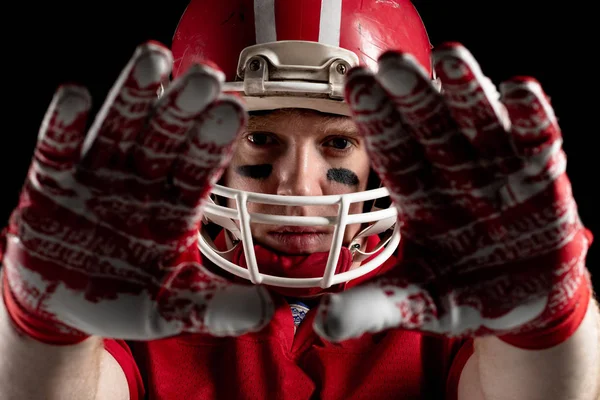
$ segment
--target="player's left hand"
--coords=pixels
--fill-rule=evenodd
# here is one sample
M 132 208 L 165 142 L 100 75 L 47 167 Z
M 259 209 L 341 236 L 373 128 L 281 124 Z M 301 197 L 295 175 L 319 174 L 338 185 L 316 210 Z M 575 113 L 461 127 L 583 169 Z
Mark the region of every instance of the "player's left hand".
M 543 329 L 557 317 L 581 305 L 581 292 L 590 286 L 585 259 L 592 235 L 582 225 L 566 171 L 566 158 L 562 148 L 562 135 L 549 100 L 536 80 L 522 76 L 500 84 L 500 95 L 469 52 L 459 44 L 448 44 L 434 50 L 434 67 L 442 83 L 442 91 L 437 91 L 426 71 L 409 55 L 390 51 L 380 58 L 377 74 L 360 67 L 350 71 L 346 85 L 346 99 L 365 140 L 372 163 L 398 208 L 402 234 L 400 263 L 390 274 L 368 284 L 324 298 L 314 324 L 316 331 L 327 340 L 338 341 L 393 327 L 453 336 L 471 336 L 514 333 Z

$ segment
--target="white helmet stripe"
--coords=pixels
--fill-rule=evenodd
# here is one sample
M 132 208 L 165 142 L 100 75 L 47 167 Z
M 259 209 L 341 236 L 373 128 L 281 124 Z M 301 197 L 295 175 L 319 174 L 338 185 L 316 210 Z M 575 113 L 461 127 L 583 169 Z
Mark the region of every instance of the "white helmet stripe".
M 335 46 L 340 46 L 340 32 L 342 8 L 342 0 L 322 0 L 320 18 L 319 35 L 318 42 Z
M 254 15 L 255 29 L 256 43 L 258 44 L 277 41 L 275 15 L 275 0 L 254 0 Z

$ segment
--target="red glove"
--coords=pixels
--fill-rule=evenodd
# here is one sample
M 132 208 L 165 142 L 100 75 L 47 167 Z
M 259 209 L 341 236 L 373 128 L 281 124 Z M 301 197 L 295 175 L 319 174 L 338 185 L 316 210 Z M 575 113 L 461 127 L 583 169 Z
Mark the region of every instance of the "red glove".
M 198 264 L 197 234 L 205 197 L 230 158 L 233 140 L 246 121 L 246 112 L 237 100 L 221 94 L 222 74 L 206 66 L 195 65 L 184 76 L 172 83 L 159 100 L 156 94 L 159 86 L 170 74 L 172 56 L 166 48 L 156 43 L 147 43 L 138 49 L 119 77 L 88 133 L 84 134 L 90 103 L 89 93 L 83 88 L 71 85 L 59 88 L 43 121 L 33 159 L 18 206 L 12 214 L 6 236 L 6 250 L 3 259 L 3 294 L 10 316 L 21 331 L 43 342 L 61 344 L 76 343 L 89 335 L 138 340 L 147 340 L 188 332 L 207 332 L 216 335 L 235 335 L 259 329 L 267 323 L 273 311 L 269 294 L 260 287 L 235 285 L 210 273 Z
M 501 85 L 501 98 L 469 52 L 458 44 L 449 44 L 434 51 L 436 71 L 442 83 L 442 93 L 437 91 L 423 69 L 410 55 L 390 52 L 380 57 L 377 75 L 359 67 L 349 73 L 346 89 L 346 98 L 366 142 L 372 163 L 398 208 L 402 235 L 400 263 L 392 272 L 368 285 L 325 298 L 315 322 L 315 329 L 325 338 L 336 341 L 394 327 L 450 336 L 476 336 L 493 334 L 524 348 L 548 347 L 561 342 L 573 333 L 583 318 L 590 298 L 590 278 L 584 262 L 592 236 L 581 223 L 566 172 L 566 158 L 562 148 L 561 133 L 551 106 L 537 81 L 529 78 L 516 78 Z

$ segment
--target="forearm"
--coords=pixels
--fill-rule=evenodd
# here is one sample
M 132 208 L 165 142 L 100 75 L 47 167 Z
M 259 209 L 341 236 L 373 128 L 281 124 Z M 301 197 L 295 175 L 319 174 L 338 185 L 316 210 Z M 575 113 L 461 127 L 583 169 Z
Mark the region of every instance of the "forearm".
M 565 400 L 597 400 L 600 393 L 600 317 L 597 301 L 590 301 L 585 318 L 575 333 L 563 343 L 552 348 L 541 350 L 523 350 L 508 344 L 495 337 L 478 338 L 475 342 L 475 353 L 479 382 L 485 400 L 515 400 L 519 399 L 536 400 L 558 399 Z
M 96 399 L 100 375 L 100 369 L 103 353 L 103 348 L 101 339 L 97 337 L 92 337 L 76 345 L 60 346 L 47 345 L 21 335 L 15 330 L 6 311 L 4 304 L 0 295 L 0 400 L 26 399 L 33 400 L 41 399 L 46 400 L 58 399 L 65 400 L 89 400 Z

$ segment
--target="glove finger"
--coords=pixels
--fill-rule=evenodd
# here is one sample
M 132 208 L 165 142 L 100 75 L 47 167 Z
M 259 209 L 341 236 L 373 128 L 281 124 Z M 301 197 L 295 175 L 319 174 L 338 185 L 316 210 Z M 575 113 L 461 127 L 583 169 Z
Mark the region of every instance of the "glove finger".
M 212 186 L 221 176 L 231 157 L 234 142 L 240 132 L 245 126 L 248 117 L 243 105 L 235 97 L 223 95 L 206 110 L 190 132 L 190 137 L 183 152 L 178 157 L 172 171 L 172 181 L 178 193 L 181 202 L 191 207 L 196 207 L 202 202 Z
M 442 97 L 420 65 L 411 55 L 389 51 L 380 57 L 377 79 L 390 95 L 411 133 L 425 149 L 426 154 L 431 163 L 442 168 L 450 167 L 473 161 L 473 151 L 465 137 L 458 134 L 458 128 L 452 119 L 450 112 Z
M 431 187 L 429 171 L 430 167 L 425 158 L 422 147 L 409 133 L 404 125 L 401 117 L 381 85 L 369 71 L 360 67 L 352 70 L 348 75 L 346 85 L 346 99 L 349 104 L 355 123 L 360 130 L 364 138 L 373 169 L 377 172 L 384 185 L 389 189 L 392 199 L 399 204 Z
M 432 166 L 432 172 L 436 177 L 437 187 L 447 189 L 469 190 L 489 184 L 491 178 L 477 165 L 478 157 L 474 148 L 455 122 L 443 97 L 434 86 L 430 78 L 411 55 L 390 51 L 380 57 L 377 78 L 393 100 L 408 130 L 423 147 L 427 159 Z
M 41 126 L 36 147 L 34 160 L 39 168 L 54 170 L 68 170 L 72 168 L 74 163 L 79 159 L 81 147 L 84 137 L 84 131 L 91 105 L 91 98 L 87 89 L 74 85 L 62 85 L 56 92 L 46 113 Z
M 152 104 L 157 100 L 157 92 L 161 84 L 171 72 L 172 58 L 170 51 L 161 44 L 154 42 L 147 42 L 137 48 L 134 54 L 123 70 L 108 95 L 87 135 L 83 147 L 84 157 L 83 161 L 81 179 L 85 179 L 92 184 L 106 182 L 106 186 L 110 189 L 111 183 L 107 180 L 98 180 L 97 174 L 113 175 L 115 170 L 122 170 L 125 166 L 125 156 L 134 143 L 136 137 L 146 123 Z
M 433 51 L 434 67 L 442 83 L 444 97 L 454 121 L 458 124 L 462 133 L 467 137 L 479 155 L 482 168 L 492 168 L 503 174 L 511 173 L 520 166 L 507 132 L 510 127 L 510 121 L 505 107 L 499 100 L 500 96 L 492 82 L 484 76 L 478 63 L 469 51 L 460 44 L 450 43 L 438 47 Z
M 511 131 L 511 137 L 518 154 L 525 159 L 527 164 L 535 164 L 541 167 L 545 167 L 550 158 L 562 147 L 562 135 L 553 109 L 539 82 L 533 78 L 525 77 L 516 77 L 501 84 L 500 89 L 502 96 L 501 100 L 505 106 L 512 122 Z
M 34 154 L 33 162 L 24 187 L 24 194 L 28 198 L 27 203 L 32 203 L 32 195 L 39 204 L 45 204 L 44 209 L 54 209 L 53 201 L 49 201 L 53 196 L 68 195 L 69 190 L 64 185 L 68 183 L 74 165 L 79 159 L 84 136 L 85 127 L 91 106 L 91 97 L 85 88 L 73 85 L 64 85 L 57 90 L 46 113 L 41 126 Z M 21 201 L 25 200 L 22 195 Z
M 570 180 L 566 174 L 567 160 L 562 147 L 563 141 L 561 131 L 553 110 L 546 95 L 540 85 L 535 79 L 527 77 L 517 77 L 501 84 L 502 101 L 507 108 L 512 124 L 510 132 L 512 142 L 524 165 L 518 173 L 510 177 L 502 191 L 502 200 L 505 206 L 527 203 L 536 214 L 549 205 L 548 199 L 555 199 L 552 203 L 552 210 L 544 211 L 544 215 L 558 215 L 569 209 L 570 214 L 575 208 Z
M 329 294 L 322 299 L 313 323 L 313 328 L 318 335 L 331 342 L 338 342 L 357 337 L 369 332 L 374 333 L 400 326 L 402 319 L 402 315 L 400 309 L 382 289 L 374 285 L 363 285 L 338 294 Z
M 20 198 L 18 206 L 11 215 L 9 223 L 9 231 L 21 235 L 32 230 L 36 230 L 39 226 L 52 225 L 54 215 L 62 209 L 57 204 L 68 202 L 74 195 L 71 185 L 73 167 L 79 158 L 81 148 L 84 138 L 84 131 L 91 104 L 91 97 L 85 88 L 73 85 L 64 85 L 57 90 L 45 115 L 39 133 L 32 164 L 28 173 Z M 32 235 L 26 235 L 28 239 Z
M 271 297 L 266 288 L 256 285 L 244 285 L 234 284 L 220 276 L 213 274 L 204 267 L 194 262 L 185 262 L 173 268 L 163 282 L 157 300 L 161 319 L 169 321 L 178 321 L 182 324 L 181 331 L 188 332 L 209 333 L 216 336 L 235 336 L 250 332 L 259 330 L 270 321 L 274 312 L 274 305 Z
M 164 185 L 167 172 L 171 167 L 174 160 L 181 150 L 186 138 L 186 134 L 193 125 L 195 120 L 204 109 L 216 99 L 220 92 L 221 83 L 224 79 L 222 73 L 206 66 L 200 65 L 194 65 L 180 78 L 170 85 L 156 106 L 146 129 L 138 137 L 137 143 L 133 150 L 133 162 L 138 176 L 144 180 L 157 181 L 159 185 Z
M 166 189 L 171 200 L 167 203 L 155 203 L 150 228 L 166 237 L 173 237 L 185 232 L 197 233 L 199 223 L 202 217 L 202 210 L 204 202 L 214 183 L 218 180 L 231 157 L 233 144 L 238 133 L 245 125 L 247 114 L 239 101 L 230 96 L 223 96 L 213 103 L 203 112 L 201 117 L 189 132 L 189 138 L 185 144 L 184 150 L 175 161 L 170 172 L 169 183 Z
M 204 323 L 209 333 L 215 336 L 238 336 L 250 332 L 255 332 L 260 330 L 270 322 L 274 312 L 274 305 L 267 289 L 261 286 L 251 285 L 231 285 L 220 292 L 216 293 L 208 305 L 204 319 Z
M 384 186 L 389 190 L 391 198 L 398 207 L 400 217 L 403 221 L 403 234 L 411 236 L 412 232 L 421 231 L 431 234 L 445 230 L 446 226 L 440 223 L 439 214 L 451 215 L 453 220 L 463 218 L 463 211 L 454 206 L 451 198 L 437 190 L 436 178 L 433 174 L 433 167 L 423 146 L 412 133 L 412 127 L 406 124 L 396 105 L 378 80 L 367 69 L 355 68 L 348 75 L 346 85 L 346 97 L 356 124 L 363 136 L 372 166 L 379 176 Z

